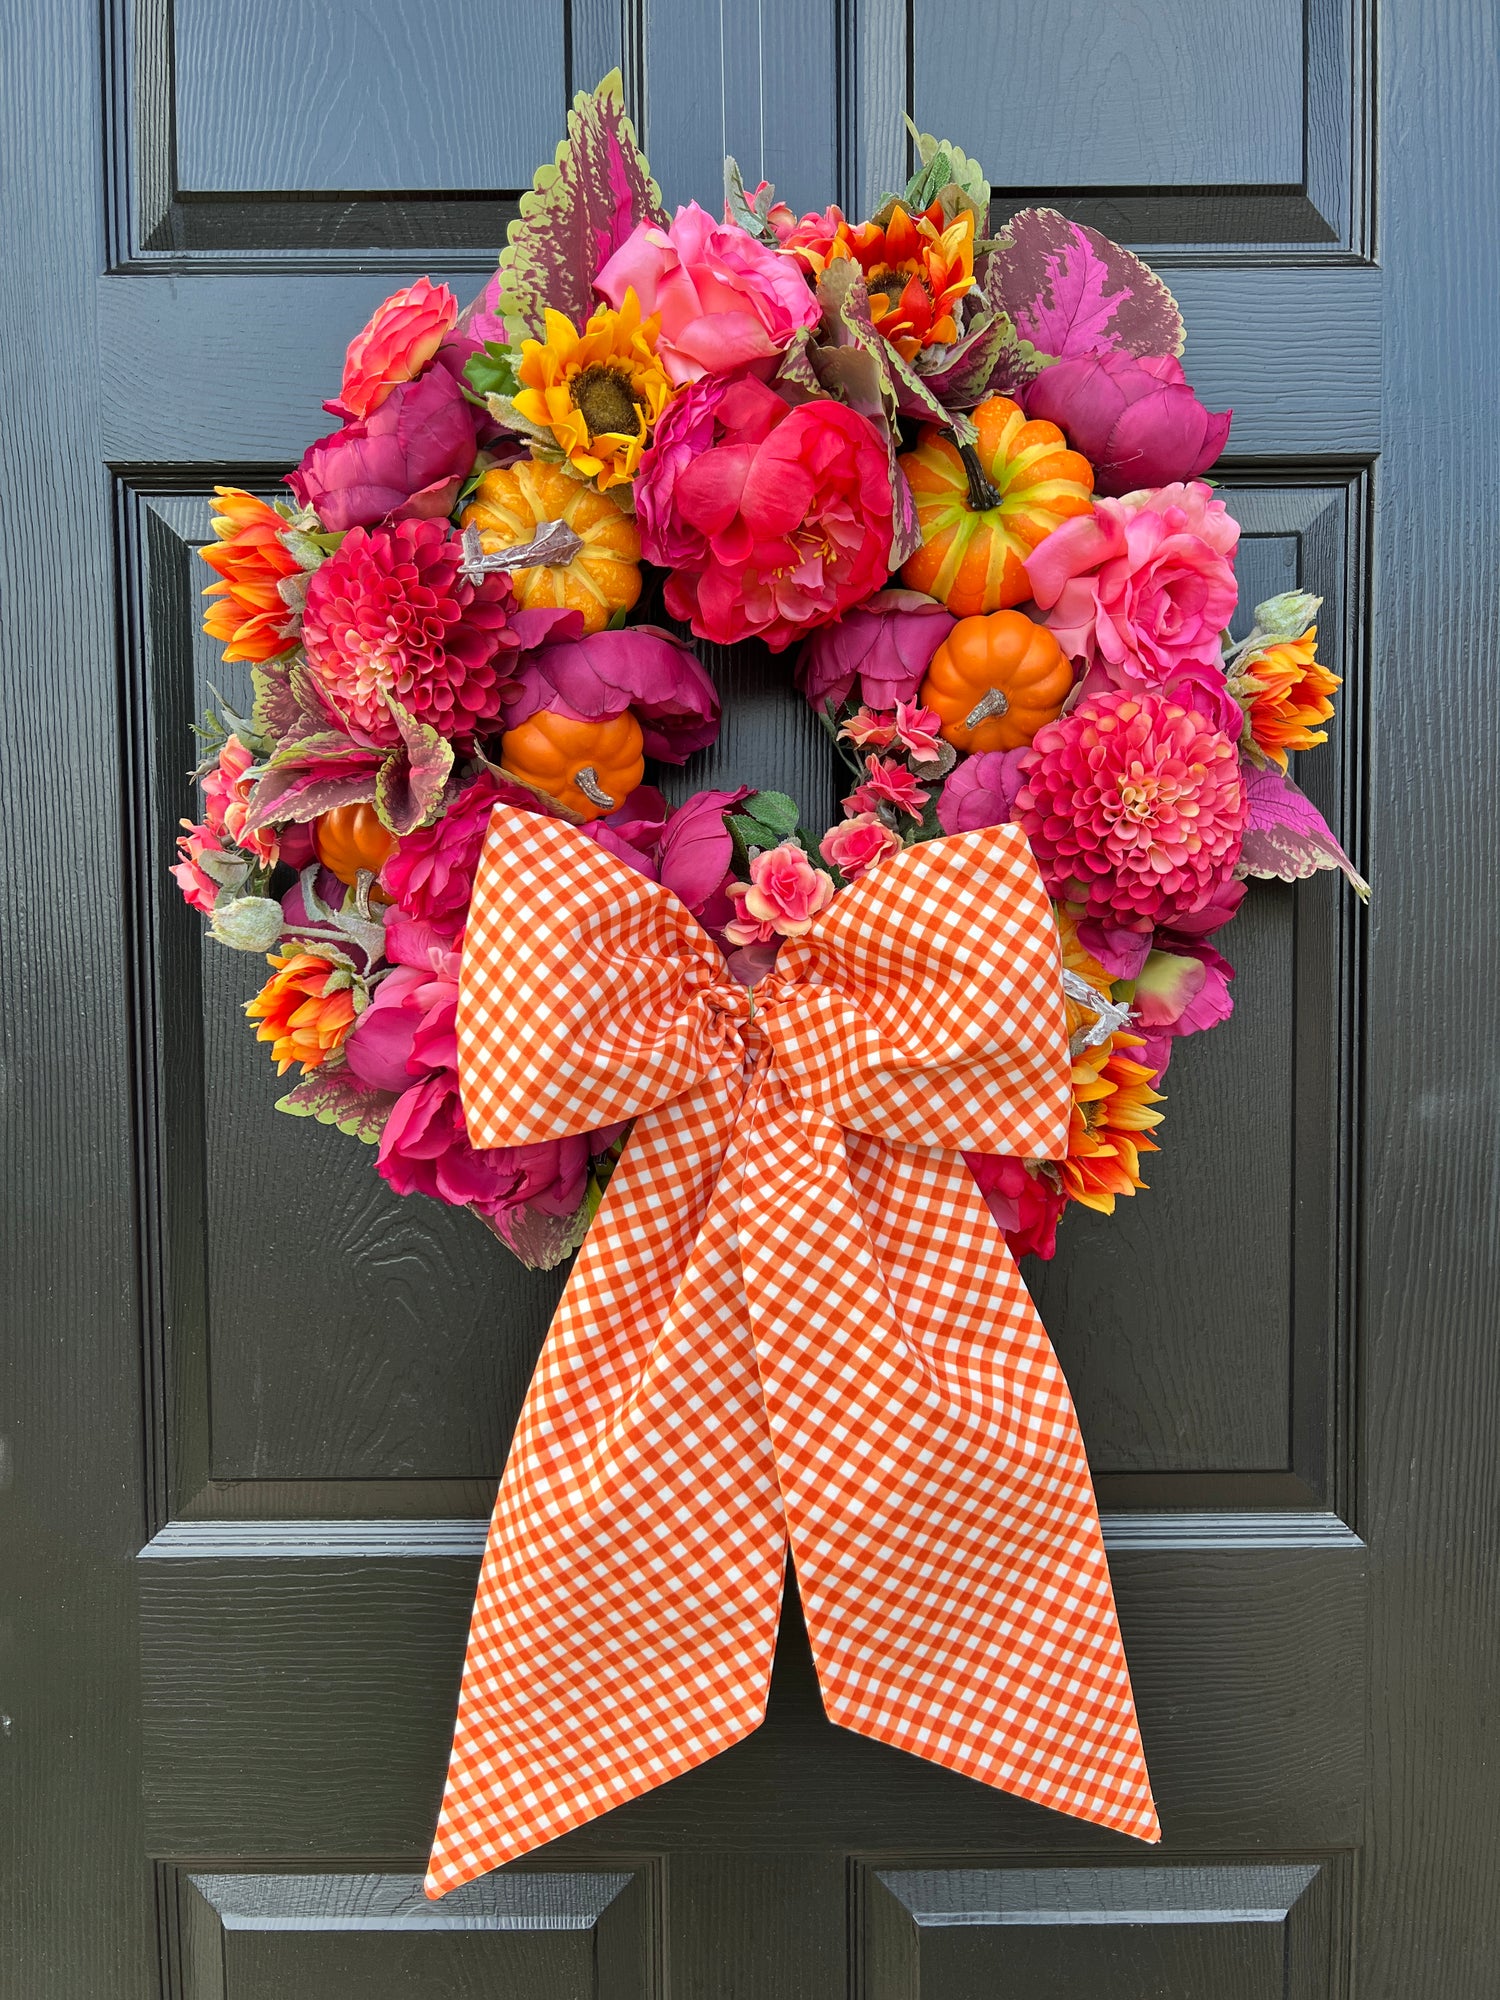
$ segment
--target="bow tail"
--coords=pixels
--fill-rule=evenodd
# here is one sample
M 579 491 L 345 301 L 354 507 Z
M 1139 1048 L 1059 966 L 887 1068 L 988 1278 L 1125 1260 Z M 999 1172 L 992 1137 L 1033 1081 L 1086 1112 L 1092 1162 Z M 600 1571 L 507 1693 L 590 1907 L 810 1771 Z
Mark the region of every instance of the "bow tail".
M 531 1386 L 497 1499 L 472 1622 L 452 1758 L 426 1889 L 437 1897 L 711 1758 L 754 1730 L 763 1719 L 781 1604 L 786 1535 L 762 1393 L 744 1310 L 732 1159 L 721 1177 L 742 1091 L 717 1079 L 639 1119 L 564 1294 Z
M 853 1135 L 786 1098 L 762 1103 L 739 1218 L 746 1287 L 794 1562 L 829 1719 L 1022 1797 L 1153 1842 L 1159 1835 L 1088 1470 L 1066 1383 L 1019 1274 L 960 1155 Z

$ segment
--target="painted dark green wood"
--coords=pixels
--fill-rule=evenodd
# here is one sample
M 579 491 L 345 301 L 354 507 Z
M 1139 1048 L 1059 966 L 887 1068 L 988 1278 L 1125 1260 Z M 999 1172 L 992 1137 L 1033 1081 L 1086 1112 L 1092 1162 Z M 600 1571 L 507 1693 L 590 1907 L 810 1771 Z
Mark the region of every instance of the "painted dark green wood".
M 958 0 L 845 0 L 820 8 L 583 0 L 485 10 L 199 0 L 12 1 L 4 83 L 6 720 L 0 854 L 7 1310 L 0 1416 L 0 1978 L 4 2000 L 468 2000 L 959 2000 L 1018 1991 L 1036 2000 L 1483 2000 L 1500 1956 L 1493 1668 L 1497 1519 L 1490 1017 L 1494 1009 L 1495 541 L 1496 23 L 1484 0 L 1387 0 L 1378 88 L 1367 0 L 978 8 Z M 866 206 L 904 173 L 901 111 L 968 143 L 997 184 L 996 214 L 1044 198 L 1148 249 L 1184 303 L 1194 382 L 1236 418 L 1226 487 L 1246 530 L 1246 601 L 1297 579 L 1325 594 L 1324 652 L 1346 675 L 1334 745 L 1301 774 L 1377 880 L 1368 918 L 1330 881 L 1257 891 L 1232 935 L 1245 1016 L 1176 1061 L 1153 1191 L 1110 1224 L 1076 1220 L 1038 1288 L 1090 1442 L 1167 1841 L 1152 1855 L 828 1726 L 792 1596 L 765 1729 L 729 1754 L 433 1911 L 414 1883 L 436 1802 L 483 1519 L 558 1281 L 523 1275 L 461 1217 L 389 1198 L 350 1142 L 274 1114 L 268 1077 L 232 1014 L 253 973 L 202 942 L 164 879 L 195 705 L 224 671 L 197 630 L 195 558 L 215 480 L 271 486 L 313 434 L 350 329 L 416 269 L 477 290 L 531 163 L 552 145 L 568 93 L 619 62 L 668 198 L 712 200 L 724 146 L 795 202 Z M 740 777 L 797 791 L 816 820 L 833 805 L 822 741 L 776 662 L 750 648 L 710 656 L 730 704 L 723 740 L 673 787 Z

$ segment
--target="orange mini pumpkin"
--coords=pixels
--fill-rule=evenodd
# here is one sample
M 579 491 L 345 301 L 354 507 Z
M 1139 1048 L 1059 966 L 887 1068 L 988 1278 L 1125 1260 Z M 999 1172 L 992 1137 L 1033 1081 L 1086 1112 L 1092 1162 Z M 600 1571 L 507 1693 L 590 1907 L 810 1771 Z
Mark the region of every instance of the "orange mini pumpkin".
M 313 842 L 319 861 L 342 882 L 353 886 L 361 872 L 376 876 L 397 844 L 394 836 L 381 823 L 372 804 L 360 803 L 331 809 L 318 817 L 313 826 Z
M 1023 564 L 1032 549 L 1066 519 L 1092 511 L 1093 470 L 1086 459 L 1068 448 L 1062 432 L 1049 421 L 1028 421 L 1016 402 L 995 395 L 975 408 L 977 470 L 999 496 L 995 505 L 975 508 L 969 467 L 949 436 L 934 427 L 923 427 L 916 448 L 899 459 L 914 494 L 922 544 L 901 569 L 907 586 L 937 598 L 961 618 L 1023 603 L 1032 594 Z
M 919 700 L 942 717 L 942 736 L 961 752 L 1003 751 L 1028 746 L 1043 725 L 1057 717 L 1074 681 L 1073 669 L 1050 630 L 1011 608 L 961 619 L 933 655 Z
M 641 726 L 629 711 L 598 721 L 582 720 L 543 708 L 515 728 L 505 732 L 501 740 L 501 766 L 506 773 L 555 800 L 581 822 L 613 812 L 643 780 L 644 750 Z
M 486 554 L 526 544 L 550 521 L 562 520 L 581 538 L 582 546 L 569 564 L 527 567 L 511 573 L 512 585 L 521 604 L 529 608 L 565 608 L 582 612 L 586 634 L 603 630 L 616 613 L 631 610 L 641 593 L 640 538 L 635 524 L 614 501 L 555 463 L 527 460 L 485 472 L 461 518 L 464 526 L 477 526 Z

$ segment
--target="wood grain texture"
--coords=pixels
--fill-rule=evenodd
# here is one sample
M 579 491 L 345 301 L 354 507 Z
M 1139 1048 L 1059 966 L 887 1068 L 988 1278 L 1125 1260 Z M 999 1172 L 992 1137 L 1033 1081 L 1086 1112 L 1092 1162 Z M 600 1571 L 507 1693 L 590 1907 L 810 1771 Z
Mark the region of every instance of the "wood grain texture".
M 391 1556 L 350 1543 L 324 1553 L 154 1556 L 141 1564 L 148 1836 L 152 1852 L 168 1858 L 337 1855 L 414 1859 L 424 1855 L 436 1809 L 477 1566 L 473 1558 L 420 1552 Z M 1111 1562 L 1148 1754 L 1169 1842 L 1280 1852 L 1343 1846 L 1358 1837 L 1362 1788 L 1363 1552 L 1353 1542 L 1336 1548 L 1120 1548 Z M 766 1726 L 728 1753 L 548 1848 L 549 1858 L 674 1848 L 703 1851 L 991 1846 L 1014 1853 L 1129 1852 L 1128 1843 L 831 1726 L 824 1718 L 799 1613 L 789 1596 Z
M 507 0 L 480 13 L 460 0 L 429 0 L 418 14 L 394 0 L 364 0 L 358 11 L 323 0 L 174 0 L 171 16 L 172 92 L 178 189 L 184 193 L 395 193 L 417 189 L 462 192 L 528 188 L 537 162 L 552 158 L 565 110 L 565 0 Z M 498 42 L 505 48 L 505 63 L 497 68 L 474 58 Z
M 1494 801 L 1500 776 L 1500 731 L 1488 694 L 1500 654 L 1500 596 L 1489 551 L 1500 528 L 1500 461 L 1483 411 L 1500 367 L 1500 254 L 1494 163 L 1500 146 L 1500 20 L 1485 0 L 1393 0 L 1383 9 L 1381 251 L 1387 375 L 1376 586 L 1370 853 L 1380 892 L 1371 909 L 1369 1042 L 1360 1519 L 1372 1547 L 1371 1814 L 1358 1981 L 1363 2000 L 1493 1992 L 1500 1955 L 1500 1709 L 1495 1699 L 1500 1594 L 1500 1344 L 1496 1338 L 1500 1128 L 1494 1052 L 1500 1035 L 1500 931 L 1497 927 Z

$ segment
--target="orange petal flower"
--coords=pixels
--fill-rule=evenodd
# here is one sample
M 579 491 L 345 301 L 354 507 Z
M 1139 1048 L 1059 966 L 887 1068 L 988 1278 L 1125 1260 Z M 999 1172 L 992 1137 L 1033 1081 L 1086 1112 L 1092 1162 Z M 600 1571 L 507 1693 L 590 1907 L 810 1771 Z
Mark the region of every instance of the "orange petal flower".
M 1330 719 L 1335 709 L 1330 697 L 1343 681 L 1314 658 L 1317 630 L 1314 625 L 1296 639 L 1274 643 L 1244 662 L 1233 681 L 1233 691 L 1246 704 L 1248 734 L 1265 759 L 1285 772 L 1290 751 L 1308 749 L 1326 743 L 1327 731 L 1317 726 Z
M 279 539 L 287 524 L 270 506 L 241 489 L 215 487 L 218 509 L 211 522 L 218 541 L 200 550 L 203 559 L 221 579 L 203 593 L 212 600 L 203 630 L 226 645 L 225 661 L 261 662 L 288 650 L 296 640 L 296 620 L 279 593 L 280 580 L 299 573 L 299 565 Z
M 319 1066 L 342 1045 L 356 1017 L 351 973 L 319 955 L 297 951 L 267 956 L 274 973 L 244 1011 L 261 1022 L 256 1039 L 269 1042 L 280 1075 L 299 1062 L 303 1076 Z
M 852 256 L 864 271 L 873 322 L 907 362 L 923 348 L 954 342 L 958 332 L 953 307 L 973 287 L 973 214 L 966 210 L 950 222 L 945 222 L 940 201 L 912 217 L 898 201 L 884 226 L 872 223 L 855 225 L 841 224 L 827 257 Z
M 1112 1215 L 1116 1197 L 1131 1195 L 1145 1185 L 1139 1172 L 1139 1154 L 1159 1150 L 1149 1132 L 1162 1122 L 1162 1114 L 1151 1107 L 1163 1100 L 1152 1087 L 1152 1071 L 1130 1057 L 1128 1051 L 1142 1046 L 1141 1038 L 1120 1031 L 1099 1047 L 1081 1049 L 1073 1064 L 1073 1099 L 1068 1158 L 1058 1166 L 1062 1187 L 1070 1199 L 1103 1213 Z

